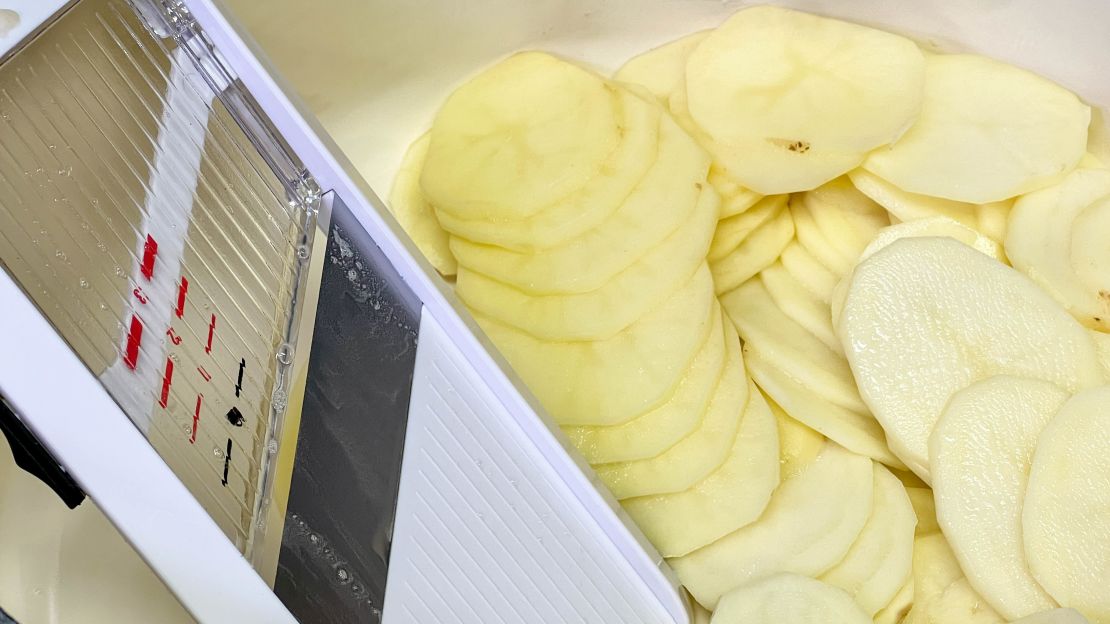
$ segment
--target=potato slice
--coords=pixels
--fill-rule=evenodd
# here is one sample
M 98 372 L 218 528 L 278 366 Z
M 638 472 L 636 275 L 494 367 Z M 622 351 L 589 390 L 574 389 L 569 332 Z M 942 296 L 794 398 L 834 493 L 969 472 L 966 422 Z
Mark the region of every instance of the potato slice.
M 672 395 L 661 405 L 625 423 L 609 426 L 593 426 L 563 427 L 563 431 L 590 464 L 633 461 L 657 456 L 688 435 L 698 427 L 712 399 L 724 369 L 726 352 L 726 330 L 731 340 L 739 340 L 720 308 L 714 316 L 712 329 Z
M 1009 216 L 1015 202 L 1010 200 L 975 205 L 976 223 L 976 229 L 984 235 L 998 242 L 1003 242 L 1006 236 Z
M 707 256 L 708 260 L 712 262 L 717 261 L 729 255 L 748 239 L 755 231 L 774 219 L 786 208 L 788 196 L 784 195 L 776 195 L 762 198 L 748 209 L 728 218 L 722 218 L 719 222 Z
M 711 261 L 710 265 L 718 294 L 729 292 L 749 280 L 775 261 L 794 236 L 794 223 L 789 210 L 781 210 L 772 219 L 756 229 L 737 247 L 733 251 L 716 261 Z
M 785 269 L 810 292 L 823 302 L 829 303 L 830 295 L 840 278 L 825 266 L 797 241 L 792 241 L 782 252 L 780 259 Z
M 851 181 L 858 190 L 869 197 L 903 222 L 943 216 L 974 229 L 980 226 L 975 204 L 950 200 L 931 196 L 908 192 L 862 168 L 855 170 L 848 174 Z
M 1029 572 L 1022 543 L 1021 512 L 1031 462 L 1038 435 L 1068 397 L 1066 392 L 1046 381 L 1001 375 L 981 380 L 953 394 L 931 434 L 930 443 L 930 463 L 938 521 L 969 582 L 996 611 L 1008 619 L 1014 619 L 1056 606 Z
M 809 207 L 803 200 L 804 195 L 793 195 L 790 202 L 790 212 L 794 221 L 797 240 L 805 250 L 832 274 L 839 276 L 847 272 L 855 261 L 855 257 L 847 258 L 832 244 L 818 225 Z
M 889 470 L 879 464 L 874 464 L 874 488 L 872 514 L 842 561 L 821 575 L 818 579 L 846 591 L 869 616 L 873 616 L 889 603 L 910 578 L 916 516 L 904 486 Z
M 842 347 L 831 322 L 828 303 L 819 299 L 803 286 L 783 265 L 781 260 L 760 272 L 760 279 L 777 308 L 788 317 L 815 337 L 837 354 L 842 354 Z
M 873 624 L 900 624 L 906 616 L 911 608 L 914 600 L 914 582 L 912 576 L 899 590 L 892 600 L 877 613 L 874 615 Z
M 773 495 L 765 512 L 758 520 L 690 554 L 668 560 L 681 581 L 700 604 L 714 610 L 720 598 L 732 589 L 779 572 L 789 572 L 806 575 L 819 575 L 840 561 L 858 536 L 871 511 L 873 488 L 871 461 L 864 457 L 854 454 L 828 441 L 821 454 L 805 469 L 796 476 L 782 483 Z
M 1096 349 L 1106 380 L 1110 383 L 1110 334 L 1092 330 L 1087 333 L 1091 337 Z
M 851 624 L 871 624 L 871 619 L 844 591 L 833 586 L 808 577 L 787 573 L 781 573 L 761 579 L 733 590 L 723 597 L 711 620 L 711 624 Z
M 684 223 L 696 218 L 695 210 L 709 210 L 712 202 L 707 198 L 699 202 L 703 193 L 711 194 L 706 179 L 710 160 L 703 150 L 669 118 L 660 123 L 659 155 L 654 165 L 613 214 L 597 227 L 557 247 L 522 253 L 494 245 L 477 244 L 454 236 L 451 241 L 451 250 L 463 265 L 469 269 L 500 281 L 531 295 L 584 293 L 599 289 L 666 239 Z M 699 246 L 698 239 L 691 237 L 690 244 Z
M 689 56 L 686 69 L 687 103 L 692 120 L 724 150 L 711 150 L 735 179 L 758 192 L 768 194 L 808 190 L 855 167 L 863 153 L 896 140 L 913 121 L 921 105 L 924 64 L 922 53 L 909 39 L 861 26 L 770 6 L 742 9 L 709 35 Z M 839 160 L 839 167 L 825 169 L 816 185 L 780 185 L 783 175 L 801 176 L 807 168 L 823 160 Z
M 854 263 L 861 252 L 879 230 L 890 224 L 887 212 L 878 204 L 856 189 L 846 177 L 841 177 L 803 194 L 799 197 L 824 237 L 846 262 Z
M 889 466 L 901 469 L 905 466 L 888 449 L 885 436 L 881 426 L 870 414 L 849 410 L 827 400 L 803 385 L 774 365 L 756 348 L 745 345 L 745 356 L 748 370 L 761 389 L 771 397 L 792 417 L 852 451 L 872 458 Z
M 1032 575 L 1061 606 L 1075 608 L 1094 624 L 1110 623 L 1110 436 L 1110 384 L 1076 394 L 1069 399 L 1041 433 L 1034 454 L 1024 503 L 1022 523 L 1025 550 Z
M 857 412 L 866 413 L 867 408 L 857 391 L 851 370 L 843 356 L 831 350 L 801 326 L 782 315 L 759 277 L 752 280 L 721 298 L 721 304 L 737 329 L 747 348 L 756 350 L 772 364 L 828 401 Z
M 661 404 L 671 395 L 713 326 L 713 315 L 720 313 L 712 293 L 712 280 L 707 266 L 703 265 L 690 281 L 654 310 L 609 340 L 580 342 L 547 342 L 478 314 L 474 315 L 481 328 L 559 425 L 612 425 L 625 422 Z
M 457 295 L 470 307 L 486 316 L 515 327 L 544 340 L 561 341 L 604 340 L 611 338 L 635 322 L 688 281 L 704 260 L 716 221 L 717 196 L 713 190 L 705 187 L 692 216 L 662 242 L 597 290 L 574 294 L 529 295 L 513 287 L 471 270 L 463 263 L 459 268 L 456 286 Z
M 994 611 L 970 586 L 943 535 L 938 532 L 915 538 L 913 557 L 913 571 L 915 596 L 913 606 L 901 624 L 1005 624 L 1005 620 Z
M 655 457 L 633 461 L 594 465 L 596 474 L 618 500 L 641 496 L 676 493 L 692 487 L 715 471 L 727 460 L 739 427 L 742 415 L 750 398 L 745 368 L 741 355 L 739 341 L 735 333 L 726 329 L 725 334 L 726 349 L 725 366 L 710 403 L 698 427 L 671 447 Z
M 463 218 L 524 219 L 581 189 L 592 178 L 599 175 L 608 157 L 621 145 L 620 116 L 614 86 L 593 72 L 543 52 L 524 52 L 513 55 L 476 76 L 449 96 L 435 118 L 420 186 L 437 209 Z
M 1069 608 L 1056 608 L 1033 614 L 1012 622 L 1012 624 L 1090 624 L 1090 622 L 1077 611 Z
M 953 239 L 928 237 L 900 239 L 861 262 L 854 271 L 837 328 L 862 397 L 885 430 L 891 450 L 922 479 L 929 483 L 928 437 L 952 393 L 980 379 L 1001 373 L 1046 380 L 1072 392 L 1101 383 L 1102 374 L 1093 344 L 1080 325 L 1024 275 Z
M 1021 197 L 1014 205 L 1005 242 L 1007 253 L 1015 267 L 1024 272 L 1047 290 L 1081 322 L 1092 329 L 1110 332 L 1110 250 L 1106 243 L 1110 230 L 1110 170 L 1081 169 L 1074 172 L 1058 185 Z
M 761 395 L 768 404 L 777 421 L 780 445 L 779 451 L 780 459 L 780 478 L 784 481 L 799 474 L 818 456 L 825 445 L 826 438 L 821 434 L 791 417 L 769 397 L 761 391 Z
M 749 400 L 740 419 L 739 428 L 726 461 L 704 479 L 685 491 L 669 494 L 633 498 L 622 501 L 623 507 L 660 553 L 666 558 L 684 555 L 753 522 L 762 514 L 779 482 L 779 441 L 777 424 L 768 404 L 749 380 Z
M 644 177 L 657 159 L 664 113 L 656 103 L 645 99 L 631 89 L 614 85 L 614 94 L 620 113 L 621 142 L 609 155 L 598 172 L 590 177 L 582 187 L 526 217 L 491 219 L 484 211 L 474 208 L 474 204 L 464 204 L 451 211 L 441 209 L 436 205 L 438 219 L 445 229 L 456 236 L 480 243 L 490 244 L 524 253 L 558 246 L 596 227 L 612 215 Z M 574 116 L 573 112 L 563 111 L 563 115 Z M 486 192 L 497 193 L 496 189 L 487 189 Z
M 721 214 L 721 219 L 725 219 L 743 212 L 754 206 L 764 196 L 742 186 L 730 179 L 718 169 L 711 167 L 708 180 L 722 197 Z
M 936 237 L 947 237 L 963 243 L 992 258 L 1002 260 L 1004 256 L 1001 246 L 995 241 L 969 227 L 943 216 L 934 216 L 896 224 L 881 230 L 859 256 L 857 264 L 898 240 L 905 238 Z M 835 328 L 839 324 L 845 298 L 851 281 L 852 271 L 849 271 L 840 281 L 832 292 L 830 310 L 832 323 Z
M 985 203 L 1007 199 L 1051 184 L 1056 177 L 1075 168 L 1086 151 L 1090 108 L 1067 90 L 1035 74 L 995 60 L 970 54 L 937 55 L 926 57 L 924 98 L 918 120 L 891 148 L 875 150 L 864 164 L 864 168 L 906 191 L 970 203 Z
M 421 253 L 440 274 L 450 277 L 456 273 L 457 262 L 448 245 L 448 235 L 439 223 L 434 210 L 428 202 L 418 184 L 431 136 L 426 132 L 412 144 L 405 153 L 391 190 L 388 205 L 390 211 Z
M 664 104 L 677 89 L 684 87 L 687 58 L 693 49 L 699 45 L 711 31 L 705 30 L 688 35 L 654 48 L 627 61 L 614 75 L 615 80 L 642 85 Z

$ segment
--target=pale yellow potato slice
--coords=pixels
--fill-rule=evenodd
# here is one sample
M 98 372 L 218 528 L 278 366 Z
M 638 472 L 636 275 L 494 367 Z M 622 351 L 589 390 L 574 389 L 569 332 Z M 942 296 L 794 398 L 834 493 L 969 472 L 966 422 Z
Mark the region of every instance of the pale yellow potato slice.
M 608 341 L 547 342 L 478 314 L 473 314 L 481 328 L 540 402 L 560 425 L 611 425 L 623 423 L 660 405 L 671 395 L 713 326 L 714 315 L 719 313 L 712 292 L 712 280 L 707 266 L 703 265 L 691 280 L 655 309 Z
M 1076 609 L 1094 624 L 1110 624 L 1110 434 L 1110 384 L 1076 394 L 1068 400 L 1041 433 L 1034 454 L 1024 503 L 1022 523 L 1025 551 L 1032 574 L 1044 589 L 1062 606 Z
M 716 222 L 717 195 L 706 186 L 691 217 L 664 240 L 597 290 L 574 294 L 530 295 L 508 285 L 471 270 L 464 264 L 459 266 L 456 287 L 457 295 L 471 308 L 502 323 L 510 325 L 542 339 L 556 341 L 607 340 L 635 322 L 683 285 L 703 262 Z
M 794 236 L 794 222 L 789 210 L 781 210 L 769 221 L 754 230 L 749 236 L 727 255 L 710 263 L 714 278 L 717 293 L 721 294 L 731 291 L 750 279 L 775 261 Z
M 1056 177 L 1075 168 L 1086 151 L 1091 110 L 1072 93 L 1038 75 L 995 60 L 970 54 L 946 55 L 937 54 L 926 58 L 924 100 L 917 121 L 894 146 L 872 152 L 863 167 L 905 191 L 971 203 L 985 203 L 1007 199 L 1051 184 Z
M 684 86 L 686 62 L 690 52 L 700 44 L 711 31 L 706 30 L 690 34 L 652 49 L 627 61 L 614 75 L 615 80 L 642 85 L 656 97 L 665 103 L 676 90 Z
M 901 624 L 1005 624 L 1005 620 L 980 597 L 968 583 L 943 535 L 937 532 L 915 538 L 913 557 L 914 604 Z
M 766 402 L 756 388 L 749 382 L 749 400 L 740 419 L 739 428 L 726 461 L 704 479 L 687 490 L 670 494 L 632 498 L 622 501 L 623 507 L 664 558 L 684 555 L 756 520 L 765 509 L 780 478 L 778 425 Z
M 807 208 L 819 230 L 823 233 L 824 237 L 846 262 L 854 263 L 860 253 L 880 229 L 890 224 L 887 212 L 878 204 L 856 189 L 846 177 L 840 177 L 800 196 L 800 200 Z
M 700 604 L 714 610 L 720 598 L 732 589 L 779 572 L 789 572 L 811 576 L 823 573 L 842 559 L 860 532 L 871 512 L 873 491 L 872 462 L 865 457 L 854 454 L 828 441 L 819 456 L 797 475 L 783 482 L 773 494 L 766 510 L 758 520 L 704 547 L 684 556 L 668 560 L 682 583 Z
M 881 230 L 860 254 L 856 264 L 898 240 L 917 237 L 947 237 L 963 243 L 992 258 L 1003 261 L 1005 257 L 1001 245 L 994 240 L 965 225 L 943 216 L 934 216 L 895 224 Z M 833 327 L 839 324 L 845 298 L 852 280 L 852 274 L 850 270 L 840 281 L 832 292 L 830 310 Z
M 720 260 L 730 254 L 757 230 L 772 220 L 786 208 L 788 196 L 784 195 L 778 195 L 763 198 L 747 209 L 733 216 L 721 219 L 718 224 L 707 257 L 711 262 Z
M 1006 374 L 1047 380 L 1071 392 L 1102 383 L 1102 373 L 1093 343 L 1082 327 L 1047 294 L 1019 272 L 951 238 L 902 238 L 867 258 L 855 268 L 837 327 L 861 395 L 885 430 L 890 449 L 921 478 L 929 483 L 928 437 L 953 392 L 991 375 Z
M 972 587 L 999 613 L 1010 620 L 1057 606 L 1029 572 L 1022 542 L 1022 509 L 1031 461 L 1039 433 L 1069 396 L 1066 392 L 1046 381 L 1001 375 L 978 381 L 952 395 L 930 437 L 930 464 L 938 522 Z
M 848 363 L 841 354 L 833 351 L 801 326 L 782 314 L 762 282 L 761 277 L 750 281 L 720 299 L 722 305 L 749 349 L 756 350 L 772 364 L 828 401 L 857 412 L 866 413 L 867 408 L 857 391 Z M 787 406 L 776 397 L 780 405 Z
M 798 241 L 792 241 L 782 252 L 780 259 L 783 265 L 799 283 L 823 302 L 828 303 L 832 292 L 840 277 L 833 273 L 817 259 L 803 246 Z
M 708 155 L 669 118 L 660 123 L 659 155 L 654 165 L 610 217 L 596 227 L 559 246 L 530 252 L 518 252 L 498 246 L 475 243 L 462 238 L 452 237 L 451 250 L 460 263 L 469 269 L 510 285 L 530 295 L 585 293 L 600 288 L 659 244 L 686 222 L 696 218 L 694 210 L 708 210 L 709 201 L 698 202 L 707 186 Z
M 834 586 L 805 576 L 787 573 L 780 573 L 750 583 L 731 591 L 722 598 L 709 624 L 871 624 L 872 620 L 848 594 Z
M 663 404 L 625 423 L 609 426 L 566 426 L 561 429 L 590 464 L 632 461 L 657 456 L 697 428 L 709 405 L 724 369 L 726 350 L 726 329 L 730 340 L 739 340 L 720 308 L 714 316 L 712 329 L 673 393 Z
M 1001 242 L 1005 240 L 1009 215 L 1014 204 L 1014 200 L 1004 200 L 975 206 L 976 228 L 979 232 L 995 241 Z
M 873 619 L 873 624 L 900 624 L 908 613 L 912 606 L 914 598 L 914 582 L 912 576 L 900 589 L 893 599 L 876 614 Z
M 760 279 L 774 303 L 784 314 L 814 336 L 835 353 L 842 354 L 842 347 L 831 322 L 829 304 L 821 300 L 804 287 L 783 265 L 781 260 L 760 272 Z
M 889 211 L 892 216 L 903 222 L 942 216 L 958 222 L 970 228 L 975 228 L 980 226 L 975 204 L 950 200 L 932 196 L 908 192 L 862 168 L 850 172 L 848 176 L 856 188 Z
M 434 210 L 428 202 L 418 183 L 431 136 L 426 132 L 407 149 L 393 183 L 388 204 L 390 211 L 424 257 L 441 274 L 449 277 L 456 273 L 457 263 L 448 245 L 448 235 L 439 223 Z
M 849 270 L 856 258 L 848 258 L 841 254 L 833 244 L 828 239 L 818 225 L 808 205 L 803 200 L 804 195 L 793 195 L 789 203 L 790 211 L 794 221 L 797 240 L 806 251 L 832 274 L 840 276 Z
M 634 497 L 681 492 L 690 488 L 707 477 L 727 461 L 740 425 L 741 417 L 750 398 L 745 368 L 741 355 L 739 341 L 735 333 L 726 330 L 725 335 L 726 346 L 725 365 L 712 398 L 697 428 L 659 455 L 641 460 L 595 465 L 595 473 L 619 501 Z
M 1081 169 L 1074 172 L 1058 185 L 1020 197 L 1013 208 L 1005 241 L 1006 251 L 1014 266 L 1025 273 L 1047 290 L 1081 322 L 1092 329 L 1110 332 L 1110 247 L 1105 243 L 1110 235 L 1110 171 L 1098 169 Z
M 1010 624 L 1090 624 L 1089 620 L 1076 610 L 1068 608 L 1056 608 L 1029 615 L 1013 622 Z
M 870 414 L 853 411 L 835 404 L 809 389 L 774 365 L 756 348 L 745 344 L 745 358 L 749 372 L 762 390 L 772 398 L 792 417 L 852 451 L 869 457 L 897 469 L 905 468 L 902 462 L 888 449 L 883 429 Z
M 818 577 L 821 581 L 842 589 L 852 597 L 869 616 L 873 616 L 891 601 L 911 576 L 912 555 L 916 521 L 915 513 L 902 482 L 877 462 L 874 466 L 874 488 L 872 514 L 854 543 L 841 561 Z
M 814 460 L 824 447 L 826 438 L 816 431 L 791 417 L 769 397 L 761 391 L 761 394 L 770 407 L 778 425 L 778 429 L 780 445 L 779 451 L 780 461 L 780 478 L 784 481 L 797 475 L 801 472 Z
M 714 142 L 724 147 L 731 176 L 758 192 L 767 194 L 808 190 L 855 167 L 863 153 L 896 140 L 912 122 L 921 105 L 924 57 L 910 40 L 862 26 L 770 6 L 742 9 L 709 35 L 688 57 L 686 75 L 689 116 Z M 826 169 L 817 185 L 768 188 L 781 182 L 785 174 L 798 177 L 818 159 L 840 159 L 840 167 Z
M 596 227 L 610 217 L 643 178 L 657 159 L 661 126 L 666 115 L 655 102 L 643 98 L 633 90 L 619 85 L 612 85 L 620 114 L 621 142 L 608 156 L 598 172 L 590 177 L 581 188 L 553 202 L 527 217 L 491 219 L 483 210 L 473 209 L 474 204 L 465 204 L 453 211 L 442 210 L 437 204 L 437 217 L 445 229 L 456 236 L 477 242 L 495 245 L 520 252 L 531 252 L 558 246 Z M 574 117 L 574 111 L 563 111 L 562 115 Z M 486 192 L 497 193 L 496 188 Z
M 523 51 L 487 69 L 451 94 L 435 117 L 420 186 L 436 209 L 464 218 L 525 219 L 582 188 L 592 178 L 599 175 L 607 159 L 621 143 L 620 114 L 614 86 L 587 69 L 545 53 Z
M 710 611 L 706 610 L 705 608 L 693 601 L 691 601 L 692 605 L 691 606 L 691 624 L 710 624 L 712 615 Z
M 721 214 L 721 220 L 744 212 L 755 205 L 764 196 L 738 184 L 715 167 L 711 167 L 708 179 L 722 197 Z
M 926 487 L 922 488 L 907 487 L 907 493 L 914 508 L 917 518 L 916 535 L 920 536 L 940 532 L 940 527 L 936 515 L 935 501 L 932 490 Z

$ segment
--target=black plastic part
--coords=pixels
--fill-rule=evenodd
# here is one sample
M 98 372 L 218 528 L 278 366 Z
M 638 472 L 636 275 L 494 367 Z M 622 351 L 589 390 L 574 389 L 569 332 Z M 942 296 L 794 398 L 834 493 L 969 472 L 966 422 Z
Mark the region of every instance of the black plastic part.
M 414 370 L 421 305 L 382 252 L 345 207 L 335 201 L 333 211 L 313 339 L 286 520 L 274 591 L 301 623 L 380 623 L 396 504 L 408 407 Z
M 73 479 L 38 440 L 15 413 L 4 397 L 0 395 L 0 430 L 8 442 L 17 465 L 25 471 L 36 477 L 52 489 L 70 509 L 74 509 L 85 500 L 86 495 Z M 0 624 L 5 620 L 0 617 Z
M 16 620 L 9 615 L 1 606 L 0 608 L 0 624 L 19 624 Z

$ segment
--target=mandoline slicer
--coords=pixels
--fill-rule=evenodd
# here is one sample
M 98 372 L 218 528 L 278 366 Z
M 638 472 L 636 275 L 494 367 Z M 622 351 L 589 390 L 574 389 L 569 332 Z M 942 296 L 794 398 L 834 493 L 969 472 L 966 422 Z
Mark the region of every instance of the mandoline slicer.
M 256 53 L 210 0 L 25 0 L 13 3 L 19 22 L 0 37 L 0 409 L 19 453 L 75 482 L 98 504 L 192 614 L 201 622 L 541 622 L 640 623 L 687 622 L 686 608 L 662 563 L 566 451 L 543 414 L 456 301 L 328 138 L 293 104 Z

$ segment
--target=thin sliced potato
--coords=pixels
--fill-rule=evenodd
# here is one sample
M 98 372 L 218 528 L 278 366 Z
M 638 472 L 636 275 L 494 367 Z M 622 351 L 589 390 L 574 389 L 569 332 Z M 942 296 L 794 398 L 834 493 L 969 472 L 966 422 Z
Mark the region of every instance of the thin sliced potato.
M 794 234 L 794 223 L 789 210 L 781 210 L 772 219 L 756 229 L 742 242 L 728 254 L 710 264 L 718 294 L 729 292 L 749 280 L 775 261 L 793 238 Z
M 844 591 L 833 586 L 808 577 L 787 573 L 780 573 L 734 589 L 723 597 L 709 624 L 872 624 L 871 618 Z
M 721 219 L 718 224 L 707 257 L 710 262 L 717 261 L 727 256 L 751 236 L 754 231 L 760 228 L 775 218 L 786 207 L 788 196 L 778 195 L 763 198 L 747 209 L 733 216 Z
M 1110 624 L 1110 471 L 1110 384 L 1076 394 L 1068 400 L 1041 433 L 1034 454 L 1024 503 L 1022 527 L 1026 556 L 1033 575 L 1044 589 L 1062 606 L 1076 609 L 1094 624 Z
M 700 44 L 711 31 L 706 30 L 690 34 L 652 49 L 627 61 L 614 75 L 615 80 L 639 84 L 644 87 L 665 104 L 671 95 L 678 89 L 684 87 L 686 66 L 687 59 L 692 50 Z
M 971 54 L 944 55 L 939 54 L 926 57 L 924 100 L 918 120 L 892 147 L 872 152 L 863 167 L 905 191 L 971 203 L 985 203 L 1008 199 L 1046 186 L 1076 167 L 1086 151 L 1091 110 L 1076 95 L 1040 76 L 1008 64 Z
M 913 606 L 901 624 L 1005 624 L 1005 620 L 992 609 L 970 586 L 943 535 L 937 532 L 915 538 L 913 558 L 913 571 L 915 596 Z
M 873 490 L 871 461 L 828 441 L 823 451 L 807 468 L 785 482 L 775 491 L 765 512 L 758 520 L 690 554 L 669 560 L 680 580 L 699 603 L 714 610 L 722 596 L 736 588 L 781 571 L 813 576 L 823 573 L 842 559 L 861 531 L 871 511 Z
M 803 286 L 783 265 L 781 260 L 760 272 L 760 279 L 776 306 L 788 317 L 818 339 L 835 353 L 842 354 L 842 347 L 831 322 L 828 303 L 819 299 Z
M 958 222 L 970 228 L 976 228 L 979 224 L 978 216 L 975 212 L 977 205 L 908 192 L 862 168 L 855 170 L 848 174 L 850 179 L 857 189 L 888 210 L 892 216 L 903 222 L 942 216 Z
M 634 461 L 657 456 L 688 435 L 698 427 L 713 397 L 724 369 L 726 352 L 726 329 L 732 340 L 739 340 L 730 324 L 721 311 L 714 316 L 713 328 L 674 392 L 663 404 L 625 423 L 609 426 L 567 426 L 562 429 L 573 444 L 590 464 Z
M 1010 620 L 1057 606 L 1028 571 L 1022 539 L 1022 509 L 1031 461 L 1040 431 L 1068 398 L 1068 394 L 1050 382 L 1002 375 L 978 381 L 952 395 L 930 437 L 930 463 L 938 521 L 971 586 L 999 613 Z
M 419 180 L 431 136 L 426 133 L 416 140 L 405 153 L 391 190 L 388 205 L 390 211 L 421 253 L 440 274 L 450 277 L 456 273 L 457 262 L 448 245 L 448 234 L 439 223 L 434 210 L 428 202 L 419 185 Z
M 712 473 L 689 489 L 678 493 L 634 498 L 623 500 L 621 504 L 664 558 L 684 555 L 754 521 L 763 513 L 780 478 L 778 425 L 767 403 L 755 387 L 749 381 L 749 401 L 740 420 L 739 428 L 727 460 Z
M 612 425 L 626 422 L 661 404 L 671 395 L 709 333 L 719 309 L 712 294 L 712 280 L 707 266 L 703 265 L 691 280 L 653 311 L 609 340 L 580 342 L 547 342 L 478 314 L 473 314 L 479 325 L 540 402 L 560 425 Z
M 874 488 L 872 514 L 843 560 L 819 577 L 821 581 L 840 588 L 847 592 L 869 616 L 873 616 L 891 601 L 911 576 L 912 555 L 916 521 L 915 512 L 901 482 L 882 465 L 874 464 Z
M 1020 273 L 952 238 L 931 238 L 903 238 L 875 253 L 855 267 L 837 328 L 862 397 L 885 430 L 891 450 L 922 479 L 929 483 L 928 438 L 951 394 L 980 379 L 1000 373 L 1046 380 L 1072 392 L 1102 383 L 1103 374 L 1092 342 L 1082 327 L 1047 294 Z
M 769 405 L 778 425 L 780 445 L 779 453 L 781 469 L 781 479 L 784 481 L 797 475 L 805 469 L 819 454 L 824 447 L 826 438 L 816 431 L 791 417 L 769 397 L 761 391 L 761 394 Z

